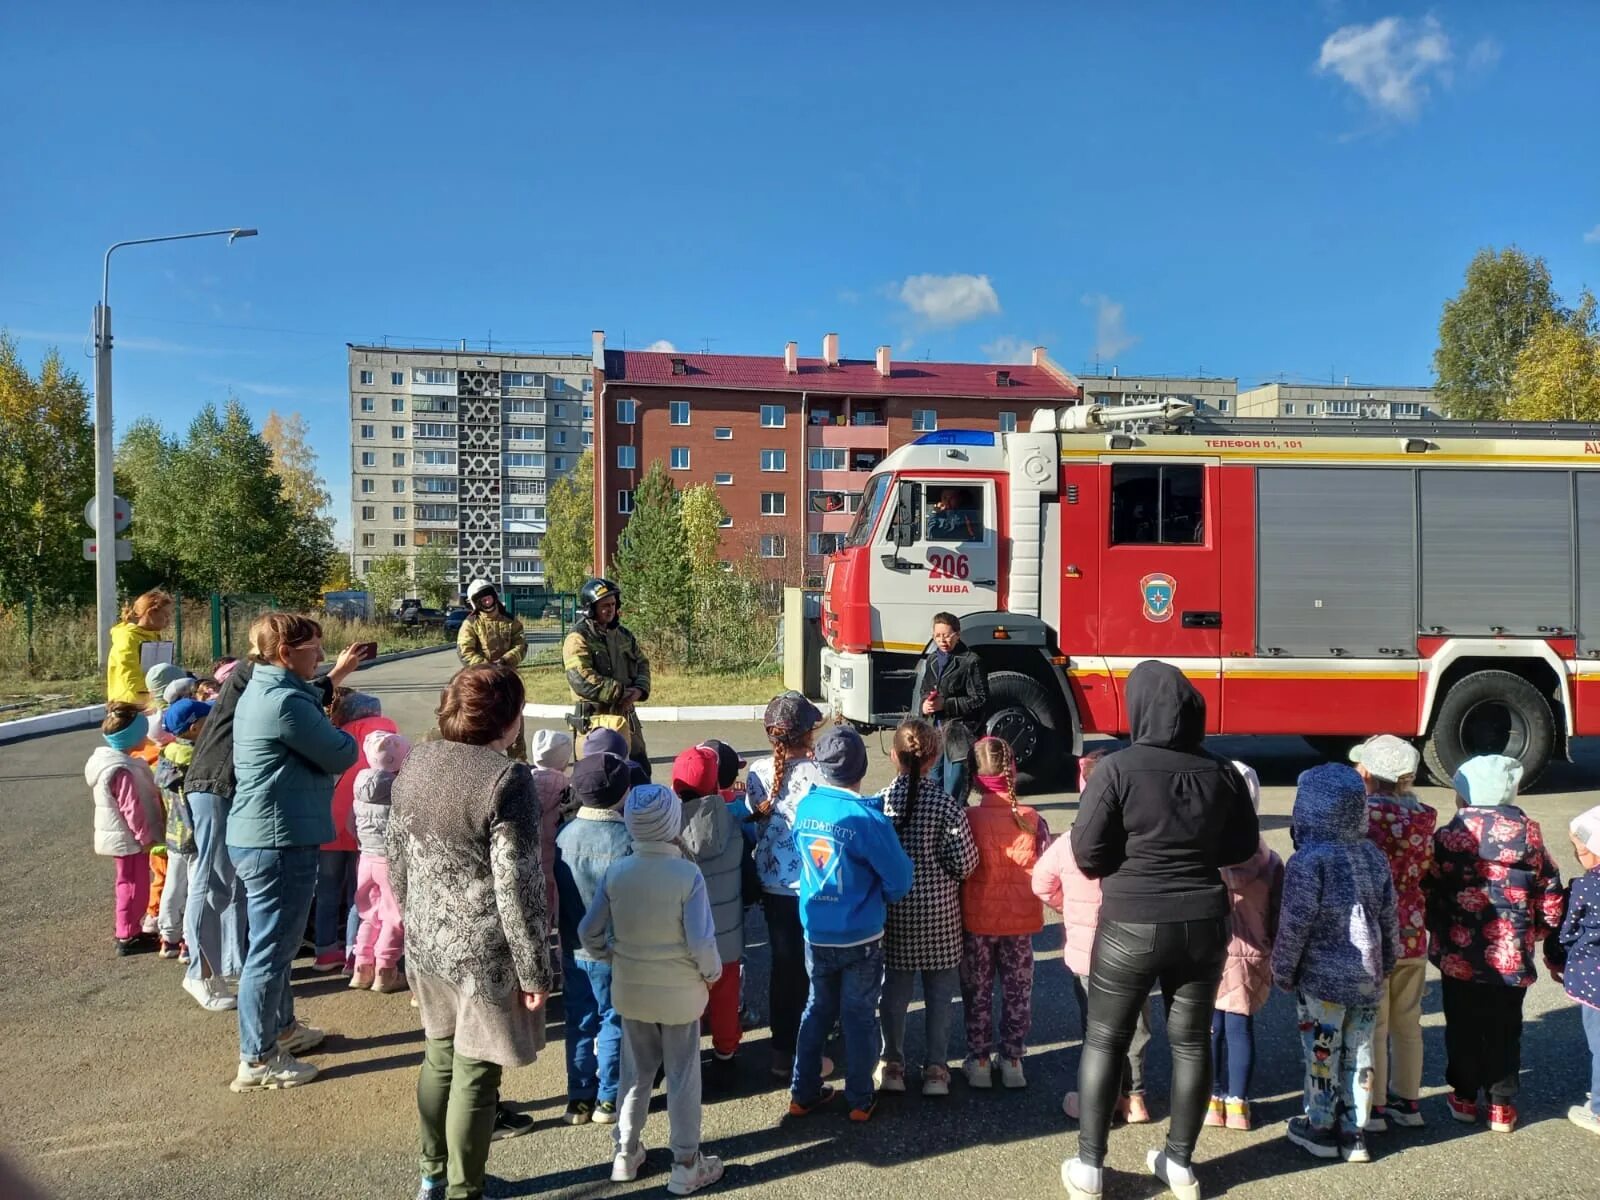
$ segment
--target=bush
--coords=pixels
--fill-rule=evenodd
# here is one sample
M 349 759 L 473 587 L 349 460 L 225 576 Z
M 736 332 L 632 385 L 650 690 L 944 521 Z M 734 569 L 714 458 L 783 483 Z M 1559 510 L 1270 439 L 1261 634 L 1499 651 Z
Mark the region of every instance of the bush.
M 654 666 L 687 668 L 716 673 L 750 672 L 763 663 L 774 664 L 782 606 L 772 604 L 765 595 L 761 582 L 743 571 L 716 571 L 699 576 L 693 582 L 694 595 L 688 623 L 676 628 L 635 630 Z

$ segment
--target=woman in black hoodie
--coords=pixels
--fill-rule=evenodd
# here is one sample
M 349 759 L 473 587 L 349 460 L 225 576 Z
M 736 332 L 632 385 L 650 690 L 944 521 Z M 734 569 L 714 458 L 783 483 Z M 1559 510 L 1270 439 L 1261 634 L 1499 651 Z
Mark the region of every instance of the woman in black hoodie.
M 1074 1200 L 1098 1196 L 1109 1125 L 1118 1096 L 1122 1067 L 1144 999 L 1158 983 L 1165 1003 L 1172 1058 L 1171 1115 L 1166 1151 L 1150 1151 L 1148 1166 L 1183 1200 L 1198 1200 L 1199 1189 L 1190 1166 L 1210 1091 L 1209 1030 L 1228 940 L 1228 894 L 1218 869 L 1245 861 L 1255 852 L 1259 836 L 1257 818 L 1243 780 L 1230 762 L 1204 751 L 1205 701 L 1179 670 L 1159 661 L 1145 661 L 1130 673 L 1126 691 L 1132 746 L 1103 760 L 1082 795 L 1070 838 L 1075 860 L 1085 875 L 1102 880 L 1102 908 L 1091 961 L 1088 1022 L 1079 1069 L 1081 1116 L 1078 1157 L 1063 1164 L 1062 1178 Z

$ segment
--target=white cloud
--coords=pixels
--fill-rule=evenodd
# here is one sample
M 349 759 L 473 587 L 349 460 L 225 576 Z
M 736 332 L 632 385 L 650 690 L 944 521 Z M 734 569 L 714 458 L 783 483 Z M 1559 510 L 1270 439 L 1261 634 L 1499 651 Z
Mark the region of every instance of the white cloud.
M 1414 21 L 1394 16 L 1382 18 L 1370 25 L 1347 25 L 1334 32 L 1323 42 L 1317 66 L 1320 71 L 1333 73 L 1349 85 L 1375 110 L 1401 120 L 1415 120 L 1429 94 L 1429 77 L 1448 83 L 1452 50 L 1449 38 L 1439 21 L 1431 15 Z M 1498 53 L 1498 47 L 1487 38 L 1474 48 L 1473 55 Z
M 272 398 L 293 398 L 305 396 L 308 390 L 301 386 L 234 380 L 220 377 L 206 376 L 201 381 L 210 384 L 228 387 L 238 392 Z
M 1583 241 L 1587 244 L 1600 244 L 1600 224 L 1597 224 L 1583 235 Z
M 1471 70 L 1487 70 L 1498 63 L 1502 55 L 1501 47 L 1495 39 L 1485 36 L 1475 43 L 1467 57 L 1467 67 Z
M 1124 305 L 1103 294 L 1092 294 L 1082 297 L 1082 304 L 1096 310 L 1096 322 L 1094 354 L 1101 359 L 1113 359 L 1137 343 L 1140 338 L 1129 333 L 1126 326 Z
M 948 275 L 920 274 L 907 277 L 894 294 L 913 313 L 933 325 L 955 325 L 1000 312 L 1000 301 L 987 275 L 957 274 Z
M 658 339 L 645 348 L 647 352 L 666 353 L 672 353 L 676 352 L 676 347 L 672 342 L 666 339 Z
M 1019 336 L 1006 334 L 999 336 L 980 347 L 981 351 L 987 358 L 990 363 L 1005 365 L 1030 363 L 1033 349 L 1038 343 Z

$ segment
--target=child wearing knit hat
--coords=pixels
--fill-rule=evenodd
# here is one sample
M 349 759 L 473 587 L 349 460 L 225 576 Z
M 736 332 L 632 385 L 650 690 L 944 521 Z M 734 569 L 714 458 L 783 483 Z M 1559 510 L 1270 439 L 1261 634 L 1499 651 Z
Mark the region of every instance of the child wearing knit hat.
M 404 949 L 404 921 L 389 878 L 387 835 L 392 808 L 391 789 L 397 773 L 410 753 L 410 741 L 399 733 L 374 728 L 363 740 L 362 751 L 368 765 L 356 775 L 349 826 L 360 847 L 355 902 L 359 923 L 353 947 L 354 965 L 349 987 L 388 993 L 404 990 L 408 985 L 398 966 Z
M 1566 914 L 1557 938 L 1566 955 L 1563 981 L 1567 995 L 1579 1004 L 1584 1032 L 1591 1056 L 1591 1088 L 1587 1103 L 1568 1109 L 1569 1121 L 1590 1132 L 1600 1134 L 1600 805 L 1576 816 L 1569 826 L 1569 836 L 1582 871 L 1570 884 Z
M 155 935 L 140 930 L 151 883 L 147 848 L 161 839 L 164 816 L 160 794 L 148 765 L 130 753 L 146 740 L 149 719 L 132 703 L 112 701 L 101 727 L 105 745 L 96 749 L 85 764 L 85 778 L 94 798 L 94 853 L 115 858 L 115 937 L 118 956 L 155 950 Z
M 719 1158 L 701 1153 L 700 1021 L 712 986 L 722 973 L 714 922 L 701 869 L 685 858 L 677 842 L 682 826 L 682 808 L 677 797 L 663 786 L 648 784 L 633 787 L 625 802 L 623 818 L 633 843 L 633 853 L 609 866 L 577 931 L 583 947 L 592 956 L 612 963 L 612 1000 L 622 1020 L 620 1100 L 612 1181 L 632 1182 L 646 1158 L 641 1140 L 657 1067 L 665 1069 L 673 1166 L 668 1186 L 673 1195 L 687 1195 L 716 1182 L 724 1171 Z

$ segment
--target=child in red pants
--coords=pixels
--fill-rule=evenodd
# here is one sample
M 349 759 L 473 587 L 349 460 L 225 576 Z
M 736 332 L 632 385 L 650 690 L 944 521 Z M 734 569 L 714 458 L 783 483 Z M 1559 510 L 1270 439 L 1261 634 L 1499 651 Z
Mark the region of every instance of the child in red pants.
M 710 1027 L 714 1054 L 711 1081 L 714 1086 L 730 1087 L 736 1079 L 736 1054 L 741 1040 L 740 1005 L 740 961 L 743 949 L 742 836 L 737 822 L 720 792 L 718 751 L 708 746 L 695 746 L 680 752 L 673 765 L 672 786 L 682 803 L 682 845 L 688 858 L 701 868 L 713 914 L 718 953 L 723 965 L 721 976 L 710 988 L 706 1019 Z
M 106 744 L 91 755 L 85 767 L 85 778 L 94 795 L 94 849 L 97 854 L 113 857 L 116 862 L 115 940 L 118 956 L 155 950 L 155 936 L 140 930 L 150 891 L 149 847 L 162 839 L 166 813 L 149 765 L 129 754 L 144 742 L 149 731 L 148 719 L 132 704 L 112 702 L 101 727 Z

